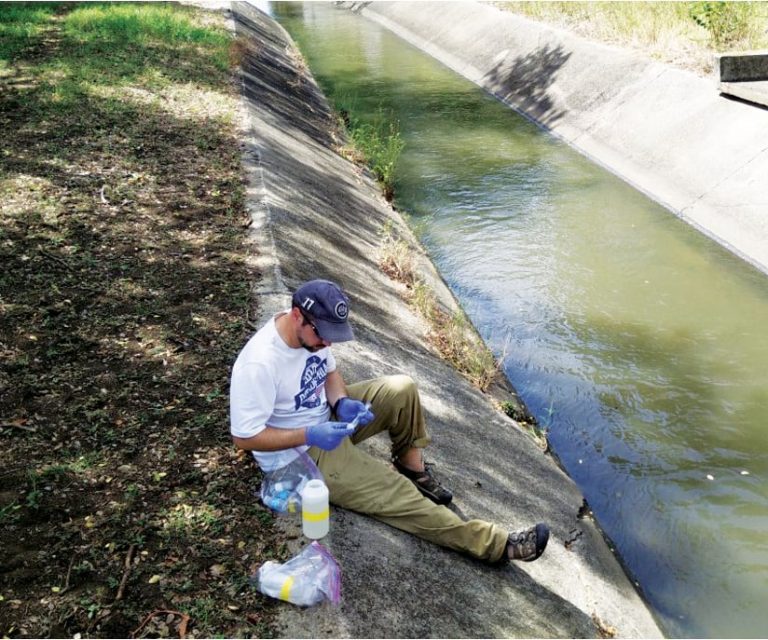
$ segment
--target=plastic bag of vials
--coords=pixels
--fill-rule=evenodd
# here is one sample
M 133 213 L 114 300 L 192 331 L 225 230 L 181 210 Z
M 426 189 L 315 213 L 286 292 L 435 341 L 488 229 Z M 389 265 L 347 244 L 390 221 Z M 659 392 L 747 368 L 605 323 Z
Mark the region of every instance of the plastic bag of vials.
M 313 460 L 307 453 L 302 451 L 295 460 L 281 468 L 264 474 L 260 490 L 260 496 L 264 504 L 271 509 L 279 513 L 301 514 L 301 492 L 309 481 L 315 479 L 323 480 L 322 474 Z
M 328 550 L 320 543 L 313 541 L 300 554 L 283 564 L 267 561 L 251 579 L 260 591 L 266 595 L 301 606 L 311 606 L 327 600 L 333 604 L 338 604 L 341 598 L 340 589 L 341 571 L 336 561 Z

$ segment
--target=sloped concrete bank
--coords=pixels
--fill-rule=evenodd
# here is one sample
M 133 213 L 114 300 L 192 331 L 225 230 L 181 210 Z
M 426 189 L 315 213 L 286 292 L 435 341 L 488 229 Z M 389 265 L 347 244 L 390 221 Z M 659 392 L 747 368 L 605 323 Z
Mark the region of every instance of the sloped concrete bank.
M 452 68 L 622 178 L 759 269 L 768 273 L 768 124 L 768 110 L 718 95 L 715 81 L 648 60 L 632 52 L 586 41 L 567 32 L 542 25 L 479 2 L 377 2 L 347 4 Z
M 339 280 L 352 297 L 351 315 L 358 340 L 334 348 L 347 381 L 394 373 L 409 373 L 419 384 L 433 438 L 429 455 L 456 496 L 454 508 L 465 517 L 481 517 L 517 530 L 541 519 L 551 524 L 552 537 L 545 556 L 533 564 L 490 567 L 351 512 L 333 508 L 330 534 L 324 541 L 342 566 L 342 605 L 300 609 L 288 604 L 279 604 L 280 634 L 285 637 L 599 637 L 595 618 L 615 628 L 621 637 L 661 637 L 658 627 L 592 521 L 577 518 L 582 497 L 576 486 L 532 440 L 434 353 L 424 338 L 426 327 L 403 300 L 401 286 L 388 279 L 376 266 L 381 229 L 387 222 L 416 248 L 417 244 L 399 215 L 385 203 L 370 176 L 334 152 L 333 118 L 325 100 L 282 27 L 245 2 L 231 4 L 237 33 L 247 42 L 243 63 L 242 88 L 247 134 L 244 138 L 254 262 L 263 276 L 254 286 L 258 323 L 289 304 L 288 291 L 306 278 L 321 277 Z M 427 260 L 421 267 L 446 304 L 456 304 Z M 298 522 L 289 518 L 281 522 L 294 552 L 303 547 Z M 373 454 L 386 459 L 388 447 L 383 437 L 365 445 Z

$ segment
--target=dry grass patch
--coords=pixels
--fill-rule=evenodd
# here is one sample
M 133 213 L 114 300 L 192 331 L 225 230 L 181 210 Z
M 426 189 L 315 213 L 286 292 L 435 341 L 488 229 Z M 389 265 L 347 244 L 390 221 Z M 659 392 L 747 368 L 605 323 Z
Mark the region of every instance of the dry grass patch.
M 379 258 L 380 268 L 391 278 L 406 285 L 406 298 L 418 313 L 427 321 L 429 328 L 427 338 L 441 356 L 466 378 L 482 391 L 486 391 L 500 373 L 502 361 L 497 361 L 491 352 L 477 334 L 461 308 L 452 314 L 446 312 L 438 302 L 434 292 L 419 276 L 415 269 L 415 262 L 412 250 L 406 241 L 396 238 L 390 227 L 385 227 L 382 233 L 383 238 Z
M 586 38 L 635 49 L 660 61 L 705 75 L 712 72 L 715 52 L 727 50 L 748 50 L 768 47 L 768 2 L 600 2 L 580 1 L 524 2 L 492 2 L 500 8 L 565 29 Z

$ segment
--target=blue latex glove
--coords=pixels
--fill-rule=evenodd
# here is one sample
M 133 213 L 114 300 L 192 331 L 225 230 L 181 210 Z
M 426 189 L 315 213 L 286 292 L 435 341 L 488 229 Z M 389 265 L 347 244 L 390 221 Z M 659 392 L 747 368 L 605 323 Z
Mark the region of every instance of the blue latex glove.
M 327 451 L 333 450 L 339 446 L 344 438 L 354 433 L 354 427 L 350 428 L 346 422 L 326 422 L 315 425 L 306 428 L 306 444 L 310 446 L 314 446 Z
M 358 418 L 358 425 L 363 426 L 368 424 L 374 419 L 374 415 L 370 410 L 370 405 L 367 405 L 360 401 L 347 397 L 343 397 L 338 400 L 335 408 L 335 412 L 338 419 L 345 422 L 350 423 Z

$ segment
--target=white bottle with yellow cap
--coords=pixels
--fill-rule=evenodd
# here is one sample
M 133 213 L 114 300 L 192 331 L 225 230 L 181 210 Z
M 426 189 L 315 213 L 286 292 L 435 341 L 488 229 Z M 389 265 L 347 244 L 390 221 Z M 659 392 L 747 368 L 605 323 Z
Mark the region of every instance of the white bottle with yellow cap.
M 323 481 L 319 479 L 314 479 L 307 482 L 301 493 L 302 501 L 302 516 L 303 534 L 309 539 L 320 539 L 329 533 L 329 490 Z

